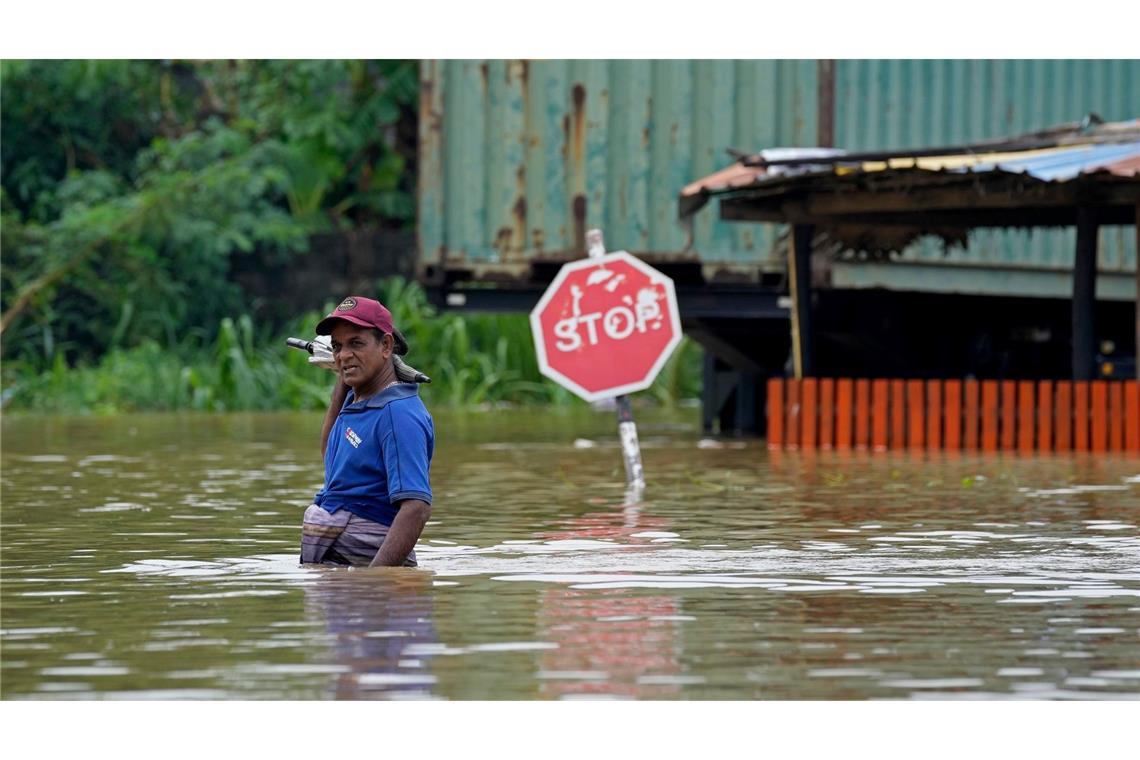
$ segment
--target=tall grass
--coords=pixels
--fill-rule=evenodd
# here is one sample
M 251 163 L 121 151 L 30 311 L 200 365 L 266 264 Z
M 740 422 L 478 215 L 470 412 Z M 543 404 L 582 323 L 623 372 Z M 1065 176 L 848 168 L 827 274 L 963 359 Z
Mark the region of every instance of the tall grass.
M 113 349 L 94 364 L 68 367 L 59 355 L 50 370 L 33 374 L 18 364 L 4 367 L 4 400 L 6 408 L 63 413 L 104 413 L 175 410 L 226 411 L 251 410 L 320 410 L 326 406 L 334 375 L 327 370 L 309 365 L 305 353 L 284 347 L 285 336 L 312 337 L 315 324 L 335 305 L 329 302 L 322 310 L 299 315 L 281 330 L 258 332 L 249 316 L 222 319 L 211 343 L 188 341 L 168 348 L 150 340 L 128 349 Z M 375 295 L 392 310 L 394 322 L 409 340 L 408 362 L 433 378 L 423 393 L 432 406 L 468 407 L 501 404 L 570 406 L 583 402 L 539 373 L 526 314 L 478 315 L 436 311 L 418 284 L 392 277 L 379 283 Z M 667 407 L 699 395 L 701 378 L 700 347 L 685 339 L 642 398 Z

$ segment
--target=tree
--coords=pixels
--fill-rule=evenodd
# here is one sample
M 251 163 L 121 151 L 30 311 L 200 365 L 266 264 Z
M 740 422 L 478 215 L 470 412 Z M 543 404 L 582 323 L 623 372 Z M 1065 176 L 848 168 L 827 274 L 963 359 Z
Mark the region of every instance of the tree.
M 43 368 L 61 350 L 70 361 L 97 357 L 112 347 L 155 338 L 170 348 L 215 333 L 220 319 L 242 311 L 244 294 L 228 279 L 234 256 L 256 256 L 267 264 L 283 264 L 314 231 L 365 225 L 399 228 L 413 221 L 414 145 L 407 142 L 409 120 L 414 130 L 417 64 L 406 61 L 5 61 L 2 65 L 3 182 L 0 199 L 3 269 L 0 283 L 4 359 Z

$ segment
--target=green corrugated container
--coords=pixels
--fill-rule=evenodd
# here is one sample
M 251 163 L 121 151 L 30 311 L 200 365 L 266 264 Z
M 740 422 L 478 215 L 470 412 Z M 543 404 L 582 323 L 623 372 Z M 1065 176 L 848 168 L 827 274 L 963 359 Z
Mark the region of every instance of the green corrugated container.
M 749 150 L 761 145 L 795 145 L 816 143 L 816 61 L 432 61 L 422 63 L 420 138 L 419 247 L 421 269 L 468 268 L 491 280 L 527 278 L 531 261 L 578 258 L 584 253 L 584 229 L 602 227 L 609 249 L 625 248 L 649 260 L 687 260 L 704 264 L 708 278 L 725 278 L 783 266 L 771 255 L 772 225 L 724 223 L 707 213 L 696 220 L 690 232 L 677 221 L 677 195 L 682 185 L 731 163 L 727 148 Z
M 780 230 L 772 225 L 721 222 L 714 205 L 696 215 L 689 230 L 677 221 L 677 195 L 684 185 L 730 164 L 729 147 L 750 152 L 769 147 L 829 144 L 852 150 L 943 145 L 1004 136 L 1081 118 L 1091 111 L 1110 121 L 1140 116 L 1140 61 L 953 61 L 917 60 L 603 61 L 428 61 L 422 63 L 419 229 L 420 271 L 427 282 L 442 282 L 446 270 L 467 272 L 473 280 L 522 283 L 533 277 L 532 264 L 581 257 L 585 228 L 602 227 L 609 249 L 623 248 L 651 261 L 698 263 L 707 282 L 755 281 L 762 272 L 784 269 L 772 246 Z M 872 287 L 1067 296 L 1074 243 L 1071 231 L 1000 232 L 974 232 L 969 250 L 946 253 L 931 243 L 915 245 L 893 264 L 835 264 L 832 287 Z M 1101 234 L 1101 298 L 1133 298 L 1136 290 L 1127 277 L 1137 261 L 1131 228 L 1104 228 Z

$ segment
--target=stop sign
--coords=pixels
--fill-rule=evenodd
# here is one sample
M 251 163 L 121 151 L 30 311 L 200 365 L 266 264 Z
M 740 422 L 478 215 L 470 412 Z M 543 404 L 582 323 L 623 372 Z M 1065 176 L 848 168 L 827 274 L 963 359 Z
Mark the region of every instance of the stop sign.
M 682 336 L 673 280 L 623 250 L 601 256 L 587 258 L 564 265 L 529 316 L 541 373 L 588 401 L 631 393 L 649 387 Z

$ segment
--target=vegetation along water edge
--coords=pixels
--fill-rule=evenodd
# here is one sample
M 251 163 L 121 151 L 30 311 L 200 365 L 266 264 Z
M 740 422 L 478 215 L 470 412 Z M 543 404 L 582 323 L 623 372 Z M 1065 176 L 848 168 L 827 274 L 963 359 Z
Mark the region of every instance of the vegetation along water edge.
M 4 411 L 71 413 L 108 413 L 175 410 L 224 411 L 317 410 L 326 407 L 332 378 L 328 371 L 309 365 L 306 354 L 284 347 L 285 336 L 312 337 L 313 326 L 336 304 L 328 303 L 296 317 L 283 331 L 259 326 L 247 315 L 222 319 L 216 335 L 206 341 L 191 334 L 168 344 L 152 338 L 130 348 L 113 348 L 99 358 L 70 366 L 61 351 L 46 370 L 27 363 L 4 363 Z M 418 284 L 396 277 L 383 280 L 372 295 L 391 306 L 395 322 L 410 341 L 409 361 L 433 378 L 426 390 L 433 404 L 454 407 L 503 404 L 571 406 L 585 403 L 539 374 L 526 314 L 470 315 L 435 310 Z M 700 395 L 702 353 L 696 343 L 683 341 L 650 389 L 639 395 L 644 402 L 669 407 Z

